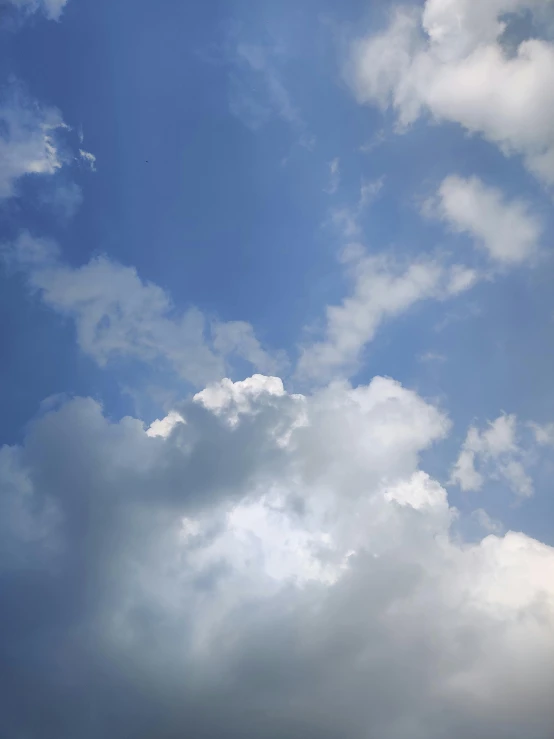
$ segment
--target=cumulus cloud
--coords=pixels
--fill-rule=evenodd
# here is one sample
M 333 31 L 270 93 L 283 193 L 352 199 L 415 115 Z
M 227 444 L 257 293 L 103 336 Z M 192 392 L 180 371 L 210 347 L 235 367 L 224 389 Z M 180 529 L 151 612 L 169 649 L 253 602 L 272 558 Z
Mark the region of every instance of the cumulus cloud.
M 487 477 L 504 480 L 515 494 L 523 498 L 531 496 L 533 492 L 533 482 L 526 469 L 525 463 L 526 455 L 524 449 L 517 441 L 517 419 L 515 415 L 501 415 L 483 431 L 474 426 L 470 428 L 452 472 L 451 483 L 459 485 L 463 491 L 476 491 L 482 489 Z
M 42 108 L 25 94 L 21 88 L 12 84 L 4 93 L 0 101 L 0 200 L 13 196 L 16 192 L 17 183 L 24 175 L 36 175 L 53 174 L 63 166 L 63 158 L 57 138 L 58 132 L 66 127 L 59 112 L 52 108 Z
M 542 232 L 542 226 L 539 218 L 533 214 L 529 205 L 520 199 L 510 201 L 506 199 L 498 188 L 487 186 L 477 176 L 466 179 L 458 176 L 449 176 L 440 185 L 435 202 L 428 203 L 426 210 L 430 207 L 431 212 L 446 223 L 452 230 L 469 235 L 478 247 L 486 251 L 491 261 L 504 265 L 514 265 L 528 260 L 537 252 Z
M 400 128 L 406 128 L 426 112 L 435 120 L 454 122 L 498 145 L 506 154 L 521 153 L 529 170 L 545 183 L 554 184 L 554 131 L 551 123 L 554 113 L 554 47 L 549 41 L 536 38 L 524 39 L 511 55 L 504 46 L 503 38 L 509 24 L 517 22 L 517 14 L 526 11 L 536 15 L 550 7 L 548 0 L 495 0 L 484 2 L 468 0 L 427 0 L 422 8 L 402 7 L 395 12 L 388 27 L 383 31 L 358 40 L 353 44 L 347 75 L 359 101 L 395 111 Z
M 0 618 L 1 673 L 18 679 L 6 680 L 2 730 L 8 735 L 86 737 L 89 733 L 170 739 L 190 733 L 207 737 L 318 737 L 355 739 L 368 735 L 396 739 L 462 739 L 467 736 L 548 739 L 551 730 L 554 651 L 550 626 L 554 611 L 554 550 L 522 534 L 490 535 L 476 544 L 464 544 L 449 531 L 455 515 L 444 489 L 418 466 L 421 452 L 444 437 L 450 425 L 442 411 L 390 379 L 378 378 L 358 389 L 339 382 L 310 396 L 288 394 L 278 378 L 255 376 L 243 382 L 214 384 L 176 407 L 165 428 L 154 433 L 136 418 L 109 421 L 95 401 L 77 398 L 47 412 L 30 424 L 23 444 L 0 453 L 0 488 L 4 510 L 26 511 L 9 547 L 3 547 L 0 574 L 5 601 Z M 490 443 L 494 449 L 510 446 L 500 431 Z
M 386 320 L 400 315 L 419 302 L 429 299 L 442 300 L 462 292 L 471 287 L 478 277 L 475 272 L 460 265 L 445 266 L 436 261 L 422 259 L 413 263 L 403 264 L 385 255 L 373 256 L 367 255 L 361 247 L 352 247 L 345 252 L 345 259 L 353 286 L 352 292 L 340 305 L 327 307 L 324 339 L 303 347 L 297 369 L 301 376 L 324 380 L 342 373 L 351 373 L 357 369 L 362 350 L 373 338 L 380 325 Z
M 23 233 L 14 244 L 4 249 L 5 259 L 25 272 L 31 288 L 37 291 L 46 305 L 62 315 L 71 318 L 75 323 L 79 347 L 102 366 L 117 357 L 138 359 L 145 362 L 164 361 L 184 379 L 196 385 L 223 377 L 226 372 L 225 356 L 235 355 L 266 371 L 273 371 L 283 359 L 279 354 L 275 359 L 261 348 L 250 325 L 244 322 L 214 323 L 212 338 L 208 334 L 208 323 L 204 315 L 194 306 L 183 312 L 175 310 L 166 292 L 155 284 L 142 281 L 134 268 L 125 266 L 101 256 L 79 267 L 71 267 L 59 260 L 56 244 Z

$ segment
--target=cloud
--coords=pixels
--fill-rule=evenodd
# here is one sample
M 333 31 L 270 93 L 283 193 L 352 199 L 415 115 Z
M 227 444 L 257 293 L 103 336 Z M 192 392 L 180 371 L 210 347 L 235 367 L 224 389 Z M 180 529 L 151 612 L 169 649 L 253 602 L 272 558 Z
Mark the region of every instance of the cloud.
M 329 183 L 325 189 L 325 192 L 330 195 L 334 194 L 337 192 L 340 182 L 340 159 L 336 156 L 329 164 Z
M 76 398 L 46 412 L 29 426 L 22 446 L 4 448 L 0 456 L 0 487 L 3 510 L 25 510 L 24 525 L 10 527 L 12 543 L 1 548 L 2 607 L 0 639 L 2 677 L 6 679 L 2 731 L 7 735 L 83 737 L 95 734 L 172 739 L 190 732 L 203 737 L 316 737 L 355 739 L 367 735 L 399 739 L 462 739 L 469 735 L 505 739 L 548 739 L 551 730 L 554 650 L 550 626 L 554 613 L 554 549 L 522 534 L 491 535 L 471 545 L 449 531 L 456 512 L 449 506 L 445 489 L 418 467 L 421 452 L 447 435 L 449 424 L 443 413 L 394 381 L 380 377 L 357 389 L 341 382 L 310 395 L 289 395 L 278 378 L 257 377 L 238 383 L 217 383 L 177 406 L 163 433 L 152 434 L 137 418 L 109 421 L 95 401 Z M 506 439 L 498 432 L 492 446 L 506 448 Z M 1 521 L 8 528 L 15 513 Z
M 388 27 L 380 33 L 370 35 L 353 43 L 346 75 L 359 101 L 395 111 L 400 128 L 406 128 L 426 112 L 435 120 L 458 123 L 469 132 L 479 134 L 496 145 L 507 154 L 521 154 L 529 170 L 546 184 L 554 184 L 554 131 L 551 123 L 554 113 L 554 45 L 543 39 L 529 38 L 519 44 L 511 56 L 503 46 L 503 37 L 509 25 L 517 20 L 517 14 L 526 11 L 536 14 L 547 11 L 545 3 L 531 0 L 494 0 L 484 3 L 476 3 L 469 0 L 427 0 L 423 8 L 403 7 L 396 10 Z
M 82 149 L 79 149 L 79 156 L 82 161 L 89 166 L 90 170 L 94 172 L 96 171 L 96 159 L 95 155 L 90 152 L 86 151 Z
M 255 335 L 252 325 L 243 321 L 230 321 L 226 322 L 213 322 L 211 328 L 214 348 L 223 355 L 234 355 L 245 360 L 263 373 L 274 373 L 287 368 L 288 361 L 285 352 L 278 352 L 272 355 L 268 354 L 262 347 Z
M 351 207 L 345 206 L 333 209 L 331 213 L 331 221 L 335 225 L 339 232 L 345 239 L 349 239 L 360 236 L 362 231 L 361 227 L 360 220 L 366 209 L 379 197 L 384 185 L 384 177 L 374 180 L 363 180 L 360 189 L 360 193 L 358 201 L 355 207 Z
M 447 357 L 443 354 L 433 351 L 428 351 L 418 356 L 418 361 L 425 363 L 443 363 L 447 361 Z
M 439 187 L 435 201 L 427 204 L 426 209 L 442 220 L 454 231 L 467 234 L 474 240 L 476 246 L 486 251 L 491 261 L 504 265 L 512 265 L 528 261 L 537 253 L 542 232 L 542 225 L 538 217 L 533 214 L 528 204 L 519 199 L 508 201 L 498 188 L 487 186 L 477 176 L 466 179 L 454 175 L 446 178 Z
M 405 265 L 385 255 L 369 256 L 360 248 L 347 253 L 346 261 L 353 287 L 351 294 L 339 305 L 326 307 L 325 338 L 303 348 L 298 365 L 298 371 L 301 376 L 324 380 L 342 373 L 350 374 L 358 368 L 361 352 L 372 339 L 382 323 L 405 312 L 417 303 L 430 299 L 443 300 L 458 294 L 472 286 L 477 276 L 473 271 L 459 265 L 446 267 L 436 261 L 423 259 Z
M 82 204 L 83 200 L 82 188 L 75 183 L 68 181 L 58 181 L 50 187 L 39 194 L 39 202 L 54 212 L 63 220 L 70 220 L 75 214 Z
M 162 419 L 156 419 L 149 427 L 146 432 L 147 436 L 152 437 L 161 437 L 166 438 L 171 435 L 172 431 L 177 425 L 185 422 L 181 414 L 175 411 L 170 411 L 169 414 Z
M 472 515 L 482 530 L 488 533 L 501 534 L 504 532 L 504 528 L 500 521 L 493 519 L 483 508 L 474 510 Z
M 346 274 L 352 284 L 352 289 L 340 305 L 327 306 L 323 338 L 301 346 L 297 368 L 297 377 L 323 382 L 338 376 L 348 376 L 358 370 L 362 353 L 367 344 L 372 341 L 377 330 L 386 320 L 400 315 L 416 304 L 429 299 L 442 300 L 459 295 L 472 287 L 481 278 L 478 272 L 461 264 L 446 264 L 426 256 L 410 261 L 396 259 L 384 253 L 369 256 L 361 244 L 350 241 L 363 235 L 360 220 L 364 211 L 380 195 L 385 179 L 381 179 L 362 182 L 359 199 L 355 207 L 342 207 L 331 211 L 331 221 L 346 244 L 341 253 L 341 260 L 345 267 Z
M 59 112 L 52 108 L 43 108 L 28 97 L 18 85 L 12 84 L 4 93 L 0 101 L 0 200 L 15 196 L 18 180 L 27 175 L 52 175 L 62 167 L 64 160 L 57 138 L 58 132 L 66 127 Z
M 535 437 L 536 443 L 542 446 L 549 445 L 554 445 L 554 423 L 543 424 L 531 423 L 530 426 Z
M 276 116 L 289 125 L 298 137 L 298 143 L 309 149 L 313 148 L 315 140 L 308 130 L 302 115 L 292 100 L 289 92 L 283 81 L 279 63 L 280 57 L 279 49 L 254 44 L 238 43 L 233 58 L 234 70 L 230 76 L 229 99 L 231 112 L 248 127 L 255 131 L 261 128 L 272 116 Z
M 8 0 L 6 1 L 25 12 L 30 13 L 40 11 L 50 20 L 59 20 L 64 8 L 68 1 L 69 0 Z
M 6 259 L 26 273 L 30 287 L 39 293 L 45 305 L 74 321 L 80 348 L 102 366 L 119 357 L 136 359 L 146 362 L 163 361 L 184 379 L 196 385 L 223 377 L 226 372 L 225 354 L 234 354 L 265 370 L 279 366 L 283 357 L 274 358 L 263 350 L 256 338 L 250 325 L 244 322 L 215 323 L 213 345 L 207 335 L 207 320 L 194 306 L 183 312 L 177 312 L 165 291 L 155 284 L 142 281 L 134 268 L 124 266 L 103 256 L 94 259 L 80 267 L 70 267 L 59 260 L 56 246 L 50 242 L 32 237 L 29 233 L 22 233 L 14 245 L 4 249 Z
M 517 420 L 516 415 L 501 415 L 482 432 L 473 425 L 469 430 L 458 459 L 454 466 L 451 476 L 451 484 L 458 484 L 463 491 L 481 491 L 487 477 L 504 480 L 515 494 L 523 498 L 530 497 L 534 492 L 532 479 L 527 473 L 525 463 L 526 458 L 524 450 L 516 440 Z M 480 469 L 476 469 L 476 463 Z

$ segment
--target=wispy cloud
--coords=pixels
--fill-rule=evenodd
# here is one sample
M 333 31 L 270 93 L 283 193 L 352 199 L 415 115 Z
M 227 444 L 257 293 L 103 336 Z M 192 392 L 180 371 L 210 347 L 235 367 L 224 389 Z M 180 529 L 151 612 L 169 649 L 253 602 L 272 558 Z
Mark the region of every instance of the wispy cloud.
M 362 181 L 358 202 L 352 207 L 348 205 L 332 209 L 331 214 L 331 220 L 342 237 L 347 240 L 361 236 L 361 218 L 365 211 L 378 197 L 384 186 L 385 178 L 382 177 L 375 180 L 366 180 Z
M 332 195 L 336 193 L 338 189 L 340 182 L 340 160 L 337 156 L 328 164 L 329 170 L 329 183 L 324 189 L 327 194 Z
M 64 165 L 64 154 L 61 148 L 58 133 L 67 128 L 59 112 L 55 108 L 42 107 L 28 96 L 18 83 L 12 83 L 4 92 L 0 101 L 0 199 L 10 198 L 15 194 L 18 181 L 26 175 L 52 175 Z
M 349 376 L 359 368 L 360 355 L 365 346 L 371 342 L 382 323 L 405 312 L 419 302 L 430 299 L 443 300 L 458 294 L 461 289 L 457 275 L 460 265 L 444 266 L 435 260 L 423 259 L 403 264 L 386 255 L 370 256 L 361 247 L 347 252 L 347 273 L 353 284 L 352 290 L 340 305 L 328 306 L 326 310 L 326 323 L 323 340 L 303 347 L 298 365 L 298 375 L 322 381 L 326 381 L 338 375 Z M 462 287 L 466 289 L 472 285 L 468 282 Z
M 283 79 L 282 58 L 272 47 L 255 44 L 237 43 L 232 59 L 233 69 L 230 75 L 229 88 L 229 101 L 231 112 L 235 115 L 247 126 L 253 130 L 258 130 L 273 116 L 278 117 L 291 128 L 299 143 L 310 150 L 315 144 L 315 138 L 309 131 L 306 123 L 297 107 L 294 103 Z
M 4 0 L 4 3 L 8 3 L 25 12 L 30 13 L 40 11 L 48 18 L 51 20 L 59 20 L 66 5 L 69 0 Z
M 62 315 L 74 319 L 79 347 L 102 366 L 119 357 L 147 362 L 162 361 L 185 380 L 197 385 L 224 377 L 229 368 L 228 359 L 235 356 L 264 371 L 275 371 L 283 367 L 284 355 L 273 356 L 262 348 L 255 336 L 252 326 L 246 322 L 210 323 L 195 306 L 183 312 L 176 311 L 166 291 L 156 285 L 142 280 L 134 268 L 124 266 L 106 257 L 97 257 L 81 267 L 72 267 L 60 261 L 57 247 L 54 243 L 23 233 L 15 243 L 4 247 L 4 257 L 26 273 L 30 286 L 40 294 L 44 303 Z

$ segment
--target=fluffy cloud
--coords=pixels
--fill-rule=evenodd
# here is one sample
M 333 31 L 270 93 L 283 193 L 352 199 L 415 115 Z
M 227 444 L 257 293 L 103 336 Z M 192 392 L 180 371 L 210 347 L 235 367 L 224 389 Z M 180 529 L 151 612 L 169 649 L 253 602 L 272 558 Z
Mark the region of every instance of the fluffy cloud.
M 33 175 L 54 174 L 63 165 L 63 159 L 57 139 L 57 133 L 66 127 L 58 111 L 52 108 L 42 108 L 35 102 L 29 99 L 19 87 L 12 85 L 0 100 L 0 200 L 15 195 L 18 180 L 25 175 Z
M 176 311 L 165 291 L 156 285 L 142 281 L 134 268 L 121 265 L 105 257 L 99 257 L 80 267 L 70 267 L 59 260 L 56 246 L 49 241 L 33 238 L 29 233 L 22 233 L 16 243 L 4 250 L 6 258 L 26 272 L 31 289 L 39 292 L 44 303 L 57 312 L 74 320 L 80 348 L 103 366 L 113 358 L 127 357 L 149 362 L 160 360 L 167 363 L 184 379 L 196 385 L 220 378 L 226 373 L 225 357 L 236 356 L 265 371 L 273 371 L 285 361 L 279 354 L 275 359 L 262 349 L 250 325 L 244 322 L 214 323 L 212 340 L 207 336 L 205 316 L 194 307 L 180 314 Z
M 7 595 L 0 619 L 1 669 L 6 680 L 2 730 L 7 735 L 83 737 L 98 733 L 130 737 L 239 736 L 352 738 L 369 735 L 393 739 L 461 739 L 467 736 L 548 739 L 553 721 L 554 653 L 550 624 L 554 613 L 554 550 L 513 531 L 467 546 L 449 532 L 456 512 L 449 507 L 445 490 L 418 467 L 419 454 L 449 431 L 444 413 L 392 380 L 377 377 L 366 387 L 335 384 L 310 396 L 288 395 L 279 379 L 257 376 L 243 382 L 214 384 L 177 408 L 162 433 L 152 433 L 137 419 L 108 420 L 93 400 L 75 399 L 33 421 L 21 447 L 4 448 L 0 456 L 0 488 L 4 511 L 22 511 L 9 547 L 2 547 L 2 590 Z M 508 443 L 501 432 L 492 435 L 491 447 L 504 449 Z
M 26 12 L 35 12 L 40 10 L 48 18 L 52 20 L 59 20 L 66 4 L 68 0 L 6 0 L 16 7 Z
M 460 265 L 444 266 L 438 262 L 424 259 L 404 265 L 386 256 L 369 256 L 359 246 L 345 250 L 344 256 L 351 280 L 354 284 L 352 292 L 340 305 L 327 307 L 325 339 L 303 348 L 297 369 L 301 376 L 324 380 L 342 373 L 348 374 L 356 370 L 362 351 L 367 343 L 371 341 L 380 325 L 386 320 L 401 314 L 417 303 L 431 298 L 441 300 L 458 294 L 471 287 L 477 278 L 476 272 Z
M 533 495 L 533 483 L 526 470 L 525 463 L 526 453 L 516 438 L 517 430 L 517 420 L 515 415 L 501 415 L 483 431 L 473 426 L 469 430 L 458 459 L 452 471 L 451 482 L 459 485 L 463 491 L 477 491 L 483 487 L 486 477 L 501 479 L 507 483 L 514 493 L 524 498 Z M 475 467 L 478 463 L 480 470 Z
M 477 177 L 466 179 L 456 176 L 450 176 L 443 181 L 439 188 L 436 201 L 430 204 L 432 212 L 447 223 L 454 231 L 467 234 L 475 240 L 477 246 L 485 250 L 492 261 L 505 265 L 514 265 L 528 260 L 537 252 L 542 230 L 540 221 L 527 204 L 520 200 L 507 201 L 497 188 L 487 186 Z
M 551 122 L 554 115 L 554 46 L 546 40 L 531 38 L 522 41 L 511 55 L 505 47 L 504 36 L 509 23 L 518 24 L 518 13 L 528 11 L 536 15 L 552 7 L 549 0 L 495 0 L 479 3 L 468 0 L 428 0 L 422 9 L 402 8 L 396 11 L 388 28 L 381 33 L 355 41 L 347 75 L 359 101 L 393 109 L 397 114 L 399 127 L 407 127 L 426 111 L 436 120 L 454 122 L 498 145 L 505 153 L 521 153 L 529 170 L 546 183 L 554 185 L 554 132 Z

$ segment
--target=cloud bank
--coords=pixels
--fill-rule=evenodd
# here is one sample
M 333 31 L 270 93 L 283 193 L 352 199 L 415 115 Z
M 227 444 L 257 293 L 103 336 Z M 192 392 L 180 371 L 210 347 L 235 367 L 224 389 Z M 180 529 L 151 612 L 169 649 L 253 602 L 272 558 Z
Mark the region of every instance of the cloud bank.
M 448 433 L 449 423 L 442 411 L 393 381 L 382 377 L 356 389 L 340 383 L 308 396 L 288 394 L 278 378 L 255 376 L 243 382 L 213 384 L 177 408 L 162 433 L 152 433 L 136 418 L 109 421 L 95 401 L 76 398 L 34 420 L 21 447 L 4 447 L 0 455 L 2 498 L 16 522 L 3 537 L 1 575 L 7 604 L 2 613 L 2 674 L 15 670 L 19 679 L 6 682 L 4 724 L 10 734 L 88 736 L 96 732 L 138 737 L 217 736 L 321 737 L 451 738 L 477 736 L 545 739 L 552 725 L 554 581 L 554 550 L 522 534 L 491 535 L 474 545 L 461 544 L 451 528 L 456 516 L 442 487 L 419 468 L 419 454 Z

